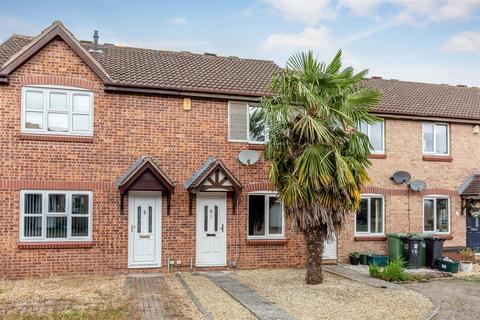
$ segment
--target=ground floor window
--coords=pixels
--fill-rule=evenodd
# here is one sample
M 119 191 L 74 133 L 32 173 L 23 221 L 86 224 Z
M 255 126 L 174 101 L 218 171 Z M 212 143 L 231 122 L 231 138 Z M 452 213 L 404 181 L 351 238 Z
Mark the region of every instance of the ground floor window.
M 362 235 L 384 235 L 384 198 L 379 195 L 362 195 L 361 205 L 355 216 L 355 234 Z
M 20 211 L 20 239 L 26 241 L 44 241 L 87 240 L 91 239 L 92 194 L 90 191 L 61 191 L 21 190 Z
M 251 238 L 280 238 L 284 236 L 284 219 L 283 206 L 275 193 L 267 194 L 269 193 L 257 193 L 248 195 L 248 236 Z
M 440 196 L 430 196 L 424 198 L 423 203 L 424 227 L 424 232 L 443 233 L 449 233 L 450 225 L 450 211 L 449 198 Z

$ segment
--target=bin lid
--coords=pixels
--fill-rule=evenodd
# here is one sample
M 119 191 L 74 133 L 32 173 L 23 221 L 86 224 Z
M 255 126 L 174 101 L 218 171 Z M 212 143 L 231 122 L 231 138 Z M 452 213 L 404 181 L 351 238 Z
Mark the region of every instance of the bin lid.
M 428 236 L 424 238 L 424 239 L 432 241 L 445 241 L 445 239 L 444 238 L 440 238 L 436 236 Z
M 387 237 L 403 238 L 408 236 L 407 234 L 403 233 L 389 233 L 388 235 L 387 233 Z

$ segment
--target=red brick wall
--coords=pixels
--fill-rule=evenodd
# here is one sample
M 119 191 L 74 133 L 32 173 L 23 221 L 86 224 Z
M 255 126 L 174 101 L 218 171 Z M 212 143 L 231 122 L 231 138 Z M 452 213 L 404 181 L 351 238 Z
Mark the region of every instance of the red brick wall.
M 267 186 L 265 161 L 261 159 L 258 163 L 248 168 L 237 161 L 236 157 L 241 150 L 248 149 L 248 145 L 243 143 L 228 143 L 227 138 L 227 101 L 217 100 L 193 99 L 191 111 L 187 112 L 182 109 L 182 98 L 105 93 L 101 82 L 82 60 L 62 41 L 56 39 L 12 75 L 8 86 L 0 86 L 0 124 L 3 129 L 0 133 L 0 147 L 2 175 L 0 179 L 0 229 L 2 236 L 0 241 L 2 276 L 11 277 L 73 273 L 109 273 L 126 271 L 128 260 L 127 249 L 128 216 L 120 216 L 118 191 L 114 187 L 115 182 L 140 155 L 150 155 L 156 158 L 162 169 L 176 184 L 170 216 L 166 216 L 166 198 L 163 202 L 162 266 L 166 266 L 169 257 L 187 264 L 195 254 L 195 216 L 188 213 L 188 194 L 182 186 L 209 156 L 219 157 L 248 190 L 257 190 Z M 82 248 L 32 248 L 19 246 L 19 190 L 28 188 L 93 190 L 93 243 Z M 90 86 L 94 92 L 94 139 L 46 138 L 20 134 L 21 86 L 36 82 L 46 84 L 51 78 L 55 84 L 73 83 L 83 87 Z M 232 199 L 228 198 L 227 234 L 228 260 L 238 260 L 238 266 L 242 268 L 296 266 L 304 261 L 302 237 L 292 235 L 289 226 L 286 227 L 287 241 L 279 245 L 247 243 L 246 191 L 239 198 L 238 215 L 232 213 Z
M 269 188 L 266 178 L 267 165 L 263 159 L 248 168 L 238 163 L 236 157 L 240 151 L 249 148 L 245 143 L 228 143 L 227 138 L 227 100 L 192 99 L 192 111 L 187 112 L 182 109 L 182 99 L 171 97 L 105 93 L 101 82 L 82 60 L 62 41 L 56 39 L 12 75 L 10 85 L 0 85 L 0 166 L 2 173 L 0 180 L 0 264 L 3 277 L 21 277 L 73 273 L 112 273 L 127 272 L 127 246 L 128 218 L 119 214 L 119 192 L 114 187 L 115 182 L 140 155 L 150 155 L 156 158 L 164 171 L 177 185 L 172 201 L 171 216 L 166 216 L 165 197 L 163 202 L 162 241 L 162 266 L 166 266 L 169 257 L 188 265 L 191 257 L 195 258 L 195 216 L 188 213 L 188 195 L 182 185 L 209 156 L 219 157 L 245 187 L 240 198 L 236 216 L 232 211 L 232 199 L 228 197 L 227 236 L 227 261 L 238 260 L 239 268 L 274 267 L 290 267 L 302 265 L 305 261 L 303 240 L 300 236 L 292 234 L 288 223 L 286 227 L 286 241 L 278 243 L 247 241 L 247 192 Z M 417 179 L 424 179 L 430 188 L 441 188 L 452 195 L 451 222 L 453 239 L 445 245 L 461 245 L 465 243 L 465 217 L 459 214 L 460 201 L 454 192 L 463 180 L 478 168 L 476 160 L 479 156 L 478 137 L 472 134 L 471 125 L 451 125 L 451 146 L 452 162 L 426 162 L 421 159 L 421 122 L 412 121 L 386 120 L 386 159 L 375 159 L 371 170 L 372 186 L 377 187 L 376 192 L 386 194 L 386 232 L 409 230 L 407 210 L 408 199 L 404 192 L 405 187 L 395 185 L 388 179 L 396 170 L 407 170 Z M 28 188 L 77 190 L 93 190 L 93 242 L 78 248 L 32 248 L 19 246 L 19 190 Z M 50 81 L 54 84 L 71 84 L 92 89 L 94 93 L 94 138 L 45 138 L 20 134 L 20 99 L 22 85 L 37 83 L 46 85 Z M 385 241 L 354 241 L 352 222 L 339 236 L 339 255 L 343 261 L 350 251 L 385 251 Z M 422 222 L 422 196 L 410 193 L 410 231 L 420 231 Z

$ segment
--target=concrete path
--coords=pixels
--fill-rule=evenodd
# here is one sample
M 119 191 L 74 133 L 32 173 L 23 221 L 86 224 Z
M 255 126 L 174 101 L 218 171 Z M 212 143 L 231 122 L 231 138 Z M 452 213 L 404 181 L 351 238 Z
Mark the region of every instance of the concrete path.
M 427 283 L 410 283 L 403 286 L 421 293 L 430 298 L 438 309 L 438 312 L 431 319 L 440 320 L 465 320 L 478 319 L 480 312 L 480 283 L 468 282 L 461 280 L 443 280 L 439 281 L 434 281 Z
M 335 275 L 347 278 L 351 280 L 367 284 L 368 285 L 379 288 L 397 289 L 403 289 L 403 287 L 399 285 L 379 279 L 371 277 L 367 274 L 363 272 L 358 271 L 343 265 L 340 264 L 336 265 L 323 265 L 324 270 Z
M 262 297 L 248 287 L 242 284 L 233 278 L 226 272 L 209 272 L 202 274 L 205 276 L 221 288 L 246 308 L 252 312 L 255 316 L 262 320 L 293 320 L 294 318 L 270 301 Z
M 140 274 L 138 275 L 128 275 L 127 284 L 133 291 L 134 289 L 140 307 L 142 319 L 147 320 L 165 320 L 164 311 L 161 304 L 160 293 L 161 282 L 165 280 L 161 274 Z

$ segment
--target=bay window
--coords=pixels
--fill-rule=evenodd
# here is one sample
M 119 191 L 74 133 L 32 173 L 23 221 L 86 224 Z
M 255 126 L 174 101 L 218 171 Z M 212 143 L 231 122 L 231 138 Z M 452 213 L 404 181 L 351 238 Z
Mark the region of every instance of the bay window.
M 362 195 L 360 207 L 355 216 L 355 234 L 360 235 L 384 235 L 384 198 L 379 195 Z
M 31 133 L 50 134 L 73 135 L 92 135 L 93 129 L 93 95 L 91 92 L 73 89 L 49 87 L 23 87 L 22 92 L 22 132 Z
M 20 239 L 24 241 L 29 241 L 90 240 L 91 238 L 92 196 L 92 192 L 86 191 L 52 191 L 30 190 L 22 190 L 20 204 Z
M 249 238 L 284 238 L 284 217 L 283 206 L 275 193 L 253 193 L 248 196 L 248 234 Z

